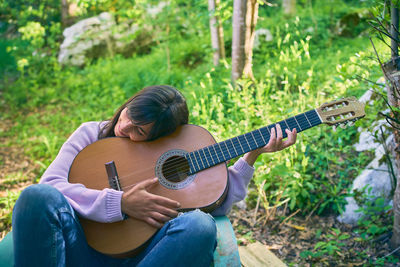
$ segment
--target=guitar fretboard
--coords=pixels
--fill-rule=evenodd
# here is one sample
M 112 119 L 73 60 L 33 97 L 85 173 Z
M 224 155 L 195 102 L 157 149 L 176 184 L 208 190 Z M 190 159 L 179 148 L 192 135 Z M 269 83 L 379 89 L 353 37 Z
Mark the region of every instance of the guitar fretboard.
M 295 127 L 299 133 L 300 132 L 318 125 L 322 123 L 321 120 L 315 109 L 309 111 L 267 126 L 258 129 L 250 132 L 203 148 L 189 153 L 184 157 L 189 161 L 190 170 L 189 175 L 193 174 L 226 161 L 253 150 L 263 147 L 269 142 L 271 130 L 273 128 L 278 124 L 281 126 L 283 134 L 283 138 L 287 137 L 285 130 L 288 129 L 292 131 Z

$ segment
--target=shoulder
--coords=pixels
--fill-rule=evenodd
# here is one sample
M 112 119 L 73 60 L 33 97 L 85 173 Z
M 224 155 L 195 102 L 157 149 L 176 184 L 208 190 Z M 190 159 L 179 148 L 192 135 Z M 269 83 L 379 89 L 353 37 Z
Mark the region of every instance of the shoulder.
M 105 122 L 91 121 L 90 122 L 86 122 L 81 124 L 71 135 L 68 139 L 67 142 L 74 143 L 77 141 L 83 141 L 87 144 L 92 143 L 98 140 L 98 135 L 102 126 Z

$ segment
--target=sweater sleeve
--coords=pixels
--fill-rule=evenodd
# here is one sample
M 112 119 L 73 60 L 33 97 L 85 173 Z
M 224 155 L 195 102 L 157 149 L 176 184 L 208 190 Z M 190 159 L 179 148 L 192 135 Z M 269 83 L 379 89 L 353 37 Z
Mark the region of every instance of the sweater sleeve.
M 49 184 L 59 190 L 66 198 L 70 204 L 79 215 L 85 218 L 100 222 L 115 222 L 123 219 L 121 209 L 121 200 L 123 192 L 107 188 L 102 190 L 89 189 L 81 184 L 73 184 L 68 182 L 68 178 L 69 170 L 76 155 L 84 148 L 88 145 L 98 140 L 98 134 L 100 130 L 100 122 L 88 122 L 82 124 L 68 139 L 61 148 L 57 156 L 44 173 L 39 183 Z
M 247 192 L 247 188 L 254 173 L 254 168 L 247 164 L 247 162 L 241 157 L 234 165 L 228 168 L 228 190 L 227 195 L 223 203 L 215 210 L 211 214 L 214 216 L 220 216 L 225 215 L 229 213 L 231 209 L 233 204 L 242 200 L 246 197 Z

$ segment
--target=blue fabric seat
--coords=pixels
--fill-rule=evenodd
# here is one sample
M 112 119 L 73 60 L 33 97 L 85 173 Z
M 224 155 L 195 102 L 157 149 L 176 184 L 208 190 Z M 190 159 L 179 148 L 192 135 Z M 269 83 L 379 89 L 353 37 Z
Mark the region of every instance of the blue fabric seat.
M 233 266 L 231 267 L 241 266 L 240 261 L 238 250 L 237 243 L 232 226 L 229 220 L 226 216 L 215 217 L 217 228 L 217 234 L 218 244 L 216 249 L 214 253 L 214 262 L 213 266 L 216 267 Z M 12 236 L 12 232 L 9 232 L 0 242 L 0 267 L 13 267 L 14 265 L 13 241 Z
M 14 262 L 13 243 L 12 232 L 10 232 L 1 240 L 0 245 L 0 266 L 5 267 L 10 267 L 14 266 Z

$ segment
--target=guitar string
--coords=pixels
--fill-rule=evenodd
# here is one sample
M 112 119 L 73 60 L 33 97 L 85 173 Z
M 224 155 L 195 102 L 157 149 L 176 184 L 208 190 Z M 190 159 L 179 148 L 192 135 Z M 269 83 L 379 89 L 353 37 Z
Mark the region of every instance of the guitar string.
M 246 134 L 229 139 L 222 142 L 218 143 L 196 150 L 201 158 L 208 160 L 209 157 L 215 163 L 209 151 L 207 157 L 206 151 L 206 147 L 210 152 L 209 148 L 213 147 L 219 159 L 218 153 L 215 148 L 218 144 L 219 150 L 224 158 L 227 152 L 231 158 L 236 157 L 238 155 L 245 153 L 241 143 L 240 137 L 244 138 L 248 144 L 250 151 L 255 149 L 259 146 L 258 141 L 262 144 L 260 147 L 267 144 L 266 142 L 269 142 L 270 136 L 270 130 L 277 125 L 275 124 L 280 124 L 282 128 L 283 133 L 283 137 L 286 138 L 287 136 L 284 131 L 287 129 L 294 130 L 292 129 L 300 127 L 300 132 L 318 125 L 322 123 L 320 119 L 315 110 L 311 110 L 306 112 L 264 127 L 255 130 Z M 194 161 L 185 157 L 186 161 L 184 158 L 178 158 L 171 161 L 174 163 L 170 169 L 176 170 L 176 168 L 181 168 L 187 166 L 187 162 L 191 168 L 190 164 Z M 242 152 L 238 153 L 236 152 L 233 157 L 231 156 L 230 152 L 233 152 L 232 147 L 230 150 L 227 146 L 228 141 L 232 141 L 231 142 L 234 147 L 237 143 L 241 146 Z M 118 178 L 120 182 L 126 180 L 127 177 L 134 175 L 135 171 L 131 173 Z M 125 189 L 133 187 L 138 183 L 135 183 L 121 188 Z M 303 129 L 301 126 L 307 121 L 309 126 L 307 126 Z M 268 133 L 262 134 L 262 130 L 266 128 L 268 131 Z M 165 174 L 170 174 L 170 170 L 166 167 Z M 226 149 L 224 149 L 219 145 L 224 142 Z M 307 113 L 311 113 L 312 118 L 308 118 Z M 195 158 L 197 156 L 193 153 L 196 151 L 193 151 L 187 154 L 193 154 Z M 174 165 L 178 160 L 182 162 L 175 166 Z M 201 155 L 199 151 L 203 151 L 205 158 Z M 224 162 L 219 160 L 218 160 L 215 165 Z M 208 168 L 203 163 L 202 169 Z M 251 134 L 252 138 L 247 138 L 245 137 Z M 255 133 L 258 137 L 254 137 Z M 198 164 L 199 168 L 201 166 Z M 152 169 L 152 167 L 147 169 Z M 285 124 L 288 126 L 287 128 Z
M 254 134 L 258 136 L 259 137 L 254 138 L 250 137 L 249 139 L 251 144 L 248 145 L 249 149 L 252 150 L 256 149 L 258 146 L 258 143 L 266 144 L 263 140 L 262 141 L 263 137 L 258 131 L 268 127 L 271 128 L 275 126 L 277 124 L 273 124 L 256 130 L 246 134 L 244 135 L 249 135 L 254 133 Z M 298 120 L 303 126 L 304 130 L 315 126 L 321 123 L 321 122 L 318 117 L 317 119 L 316 119 L 307 120 L 307 117 L 308 116 L 304 116 L 305 120 L 304 119 Z M 242 136 L 229 139 L 221 143 L 225 143 L 224 142 L 229 144 L 229 141 L 236 139 L 234 142 L 237 147 L 238 142 L 243 142 L 238 138 L 243 137 L 247 139 L 246 141 L 248 141 L 248 139 L 242 135 Z M 289 130 L 290 129 L 297 128 L 295 121 L 292 122 L 288 121 L 290 118 L 285 121 L 277 122 L 283 124 L 283 122 L 290 124 Z M 228 150 L 220 147 L 220 149 L 219 149 L 223 156 L 225 156 L 227 151 L 230 154 L 229 152 L 233 152 L 233 150 L 228 151 Z M 241 154 L 245 153 L 243 148 L 240 153 L 236 153 L 234 157 Z M 210 155 L 210 153 L 206 153 L 209 155 L 206 155 L 207 159 L 211 158 L 212 160 L 212 155 Z M 282 129 L 283 131 L 289 128 L 283 125 Z M 306 120 L 310 126 L 305 125 L 303 124 Z M 207 152 L 207 146 L 206 148 L 202 148 L 201 150 L 205 150 Z M 267 133 L 267 140 L 270 137 Z M 218 144 L 215 144 L 211 146 L 214 146 Z M 311 124 L 309 123 L 312 122 Z
M 190 162 L 188 162 L 187 157 L 178 157 L 170 161 L 168 165 L 172 167 L 163 169 L 163 175 L 167 176 L 174 173 L 176 169 L 180 169 L 188 167 L 190 168 Z M 258 143 L 264 144 L 263 139 L 261 134 L 256 138 L 250 138 L 248 147 L 251 150 L 257 149 Z M 211 154 L 209 153 L 204 153 L 210 147 L 211 147 L 217 144 L 212 145 L 198 150 L 196 151 L 203 151 L 203 152 L 204 156 L 201 156 L 201 152 L 197 152 L 204 161 L 203 162 L 215 162 Z M 224 162 L 222 161 L 213 165 L 209 164 L 208 165 L 202 164 L 203 169 L 204 168 L 218 164 Z M 224 155 L 229 152 L 229 148 L 220 150 Z M 238 153 L 237 152 L 233 155 L 239 155 L 245 153 L 242 148 L 242 152 Z M 297 128 L 289 126 L 293 123 L 287 122 L 290 129 Z M 240 141 L 239 137 L 236 138 L 238 139 L 234 141 L 236 146 L 239 140 Z M 231 138 L 223 142 L 228 142 L 233 140 L 235 138 Z M 273 124 L 275 125 L 265 126 L 272 128 L 277 124 Z M 287 129 L 287 127 L 283 126 L 283 130 Z M 269 140 L 270 136 L 265 136 Z M 233 152 L 232 148 L 230 148 L 230 151 Z M 252 132 L 258 132 L 256 130 Z M 306 126 L 305 130 L 308 127 Z
M 236 137 L 236 144 L 239 141 L 239 137 L 243 137 L 246 139 L 248 139 L 244 136 L 253 133 L 259 133 L 259 137 L 254 138 L 250 138 L 250 142 L 248 146 L 250 150 L 253 150 L 257 148 L 259 142 L 262 144 L 264 144 L 263 140 L 263 136 L 257 131 L 267 128 L 271 128 L 275 127 L 278 123 L 282 125 L 282 130 L 289 129 L 293 130 L 291 129 L 297 128 L 296 125 L 295 120 L 291 122 L 287 120 L 294 119 L 294 117 L 292 117 L 287 119 L 261 128 L 240 136 Z M 170 174 L 174 172 L 177 168 L 180 168 L 187 167 L 188 163 L 182 156 L 182 158 L 178 158 L 171 161 L 172 162 L 168 165 L 173 166 L 164 170 L 164 175 L 168 176 Z M 306 121 L 308 122 L 309 126 L 309 127 L 304 128 L 304 130 L 315 126 L 321 123 L 319 119 L 320 118 L 311 119 L 311 120 L 307 118 L 306 113 L 305 113 L 294 116 L 297 117 L 304 115 L 303 119 L 296 120 L 302 124 Z M 134 172 L 130 174 L 129 174 L 119 177 L 120 182 L 124 181 L 128 177 L 134 174 Z M 225 155 L 227 151 L 230 155 L 228 148 L 226 150 L 222 149 L 219 150 Z M 211 158 L 212 160 L 212 155 L 207 156 L 203 151 L 203 153 L 206 158 Z M 214 144 L 212 145 L 198 150 L 204 150 L 209 147 L 213 146 L 218 144 Z M 268 141 L 271 135 L 267 134 L 265 136 Z M 224 142 L 231 141 L 235 138 L 230 138 L 232 139 L 225 140 Z M 235 153 L 240 155 L 241 154 L 245 153 L 242 148 L 242 153 Z M 283 123 L 285 122 L 288 127 L 286 127 Z M 181 161 L 177 166 L 176 162 Z M 223 162 L 224 161 L 214 164 L 215 165 L 216 165 Z M 135 185 L 131 185 L 127 187 L 131 187 Z M 203 158 L 200 153 L 199 154 L 201 158 L 202 157 Z M 204 167 L 205 168 L 208 166 L 201 166 Z M 189 164 L 189 169 L 190 167 L 190 162 Z M 300 124 L 299 127 L 301 127 Z M 255 144 L 256 146 L 253 145 Z
M 178 168 L 183 168 L 187 167 L 188 163 L 187 158 L 180 157 L 169 162 L 169 168 L 165 168 L 163 173 L 167 176 L 173 173 Z M 255 137 L 250 138 L 250 142 L 243 134 L 241 137 L 244 137 L 248 143 L 249 150 L 253 150 L 258 147 L 258 143 L 264 144 L 265 142 L 262 141 L 263 137 L 258 131 L 264 128 L 262 128 L 252 131 L 260 137 L 253 138 Z M 215 162 L 212 156 L 209 152 L 206 154 L 207 150 L 209 151 L 209 148 L 217 144 L 213 144 L 213 145 L 197 150 L 202 151 L 204 156 L 202 156 L 200 152 L 197 153 L 201 156 L 200 157 L 205 160 L 202 162 L 213 162 L 213 165 L 209 164 L 208 165 L 202 164 L 202 168 L 206 168 L 223 162 L 223 161 L 215 163 Z M 281 130 L 297 128 L 296 126 L 297 122 L 295 121 L 290 122 L 289 119 L 294 119 L 293 117 L 286 120 L 287 121 L 276 122 L 283 125 Z M 310 119 L 309 121 L 305 115 L 306 120 L 302 119 L 297 120 L 303 125 L 304 130 L 317 125 L 319 124 L 314 125 L 310 124 Z M 233 139 L 237 138 L 234 145 L 240 144 L 240 137 L 234 137 L 223 142 L 229 143 L 230 140 L 233 145 Z M 228 152 L 233 152 L 232 148 L 220 149 L 220 151 L 224 156 Z M 241 154 L 245 153 L 243 148 L 240 153 L 235 152 L 234 157 Z M 320 123 L 320 121 L 312 120 L 313 124 Z M 309 126 L 302 124 L 307 120 L 309 125 Z M 266 126 L 272 128 L 277 124 L 272 125 Z M 252 132 L 245 134 L 246 135 L 252 134 Z M 265 136 L 269 140 L 270 136 Z M 288 127 L 286 127 L 283 123 L 284 122 Z M 299 117 L 304 114 L 300 114 Z M 190 162 L 189 167 L 190 169 Z
M 321 123 L 319 122 L 321 121 L 312 120 L 312 123 L 311 125 L 309 120 L 310 127 L 304 128 L 304 130 L 315 126 Z M 122 189 L 127 189 L 135 186 L 138 183 L 134 183 L 127 186 L 123 186 Z M 281 125 L 283 121 L 270 125 L 262 128 L 260 129 L 267 128 L 271 128 L 275 127 L 277 123 L 281 123 Z M 126 178 L 129 176 L 127 175 L 123 176 L 125 177 L 121 177 L 120 182 L 124 180 L 126 180 L 122 178 Z M 289 129 L 297 128 L 295 127 L 290 128 L 291 124 L 290 126 L 291 123 L 290 122 L 288 123 Z M 252 144 L 255 142 L 257 144 L 256 138 L 251 138 L 250 141 L 253 139 L 255 140 Z M 288 129 L 288 127 L 283 126 L 282 129 L 283 130 Z M 252 148 L 249 143 L 249 149 L 253 149 Z M 183 160 L 183 158 L 180 158 L 176 160 Z M 177 167 L 173 166 L 174 171 Z M 270 136 L 266 136 L 268 140 L 270 137 Z M 262 141 L 260 140 L 262 139 L 258 138 L 259 141 Z M 317 122 L 317 124 L 313 125 L 313 124 Z M 186 165 L 186 162 L 184 162 L 184 165 Z M 147 169 L 151 169 L 153 168 L 149 168 Z M 228 141 L 227 139 L 225 142 Z M 129 175 L 130 176 L 133 174 Z M 255 131 L 257 131 L 256 129 Z
M 250 150 L 254 150 L 258 147 L 258 143 L 264 144 L 263 137 L 258 131 L 268 127 L 271 128 L 275 126 L 278 123 L 282 124 L 282 130 L 288 129 L 292 129 L 297 128 L 295 122 L 288 122 L 290 118 L 286 120 L 286 124 L 290 127 L 286 127 L 283 123 L 285 120 L 253 131 L 258 137 L 248 139 L 244 136 L 252 133 L 252 132 L 236 137 L 223 141 L 227 143 L 230 141 L 235 143 L 234 145 L 240 144 L 240 137 L 247 139 L 247 141 L 251 140 L 248 146 Z M 183 157 L 178 157 L 170 161 L 168 165 L 173 166 L 164 170 L 164 173 L 171 174 L 170 170 L 176 170 L 176 168 L 184 168 L 187 163 L 187 156 L 185 161 Z M 218 144 L 218 143 L 196 150 L 201 158 L 208 162 L 208 158 L 209 160 L 215 163 L 212 156 L 209 152 L 205 154 L 205 152 L 209 151 L 209 147 L 212 147 Z M 219 148 L 220 152 L 224 155 L 230 152 L 233 152 L 232 148 Z M 306 120 L 310 125 L 310 121 L 304 116 L 306 119 L 298 120 L 302 125 Z M 236 152 L 234 155 L 239 155 L 245 153 L 243 148 L 242 151 L 239 153 Z M 303 129 L 307 129 L 317 125 L 312 125 L 311 123 L 310 127 L 307 126 Z M 311 120 L 312 122 L 314 124 L 320 122 L 316 120 Z M 264 136 L 269 140 L 270 137 L 268 133 Z M 204 156 L 201 155 L 200 151 L 203 151 Z M 204 166 L 205 164 L 201 167 L 206 167 L 211 164 Z M 221 161 L 213 165 L 215 165 L 224 161 Z M 300 114 L 299 117 L 304 114 Z M 179 162 L 179 165 L 175 165 Z M 285 134 L 284 132 L 284 137 L 286 137 Z M 235 142 L 233 140 L 236 138 Z M 196 155 L 193 156 L 196 157 Z
M 235 155 L 239 155 L 245 153 L 243 147 L 241 153 L 237 153 L 235 146 L 239 144 L 242 148 L 240 137 L 244 138 L 249 143 L 249 139 L 245 136 L 250 134 L 254 136 L 250 139 L 251 144 L 248 145 L 249 149 L 253 150 L 258 147 L 258 142 L 264 145 L 266 144 L 263 139 L 264 136 L 258 133 L 264 128 L 260 128 L 249 133 L 236 137 L 226 140 L 222 143 L 229 144 L 229 140 L 233 144 L 233 148 L 235 152 L 234 156 Z M 295 126 L 297 124 L 295 117 L 301 117 L 297 120 L 303 125 L 306 121 L 310 126 L 305 125 L 304 130 L 317 125 L 320 123 L 319 118 L 311 119 L 314 123 L 318 123 L 315 125 L 310 124 L 310 121 L 307 117 L 306 113 L 303 113 L 296 116 L 287 119 L 280 122 L 283 126 L 282 128 L 283 130 L 288 129 L 299 128 Z M 207 162 L 211 162 L 215 163 L 214 159 L 210 152 L 210 148 L 212 148 L 216 151 L 215 147 L 219 144 L 214 144 L 195 151 L 199 154 L 200 158 Z M 225 149 L 220 147 L 219 150 L 223 157 L 227 153 L 233 152 L 232 148 L 227 148 Z M 198 156 L 194 155 L 194 151 L 187 154 L 192 154 L 197 160 Z M 176 161 L 182 161 L 182 158 L 177 158 Z M 171 164 L 173 169 L 176 169 L 175 165 Z M 284 126 L 283 122 L 289 126 L 289 127 Z M 217 164 L 224 161 L 218 160 Z M 186 165 L 186 160 L 181 163 Z M 254 141 L 257 144 L 254 147 Z M 254 135 L 260 136 L 255 138 Z M 288 121 L 288 120 L 292 119 L 292 122 Z M 178 166 L 183 168 L 183 165 Z M 267 134 L 267 140 L 269 137 Z M 204 167 L 204 163 L 201 165 Z M 302 126 L 298 125 L 300 128 Z M 218 157 L 218 152 L 216 154 Z M 209 164 L 205 166 L 212 165 Z M 276 124 L 271 125 L 275 126 Z M 203 154 L 204 156 L 200 155 Z M 191 161 L 191 159 L 188 160 Z

